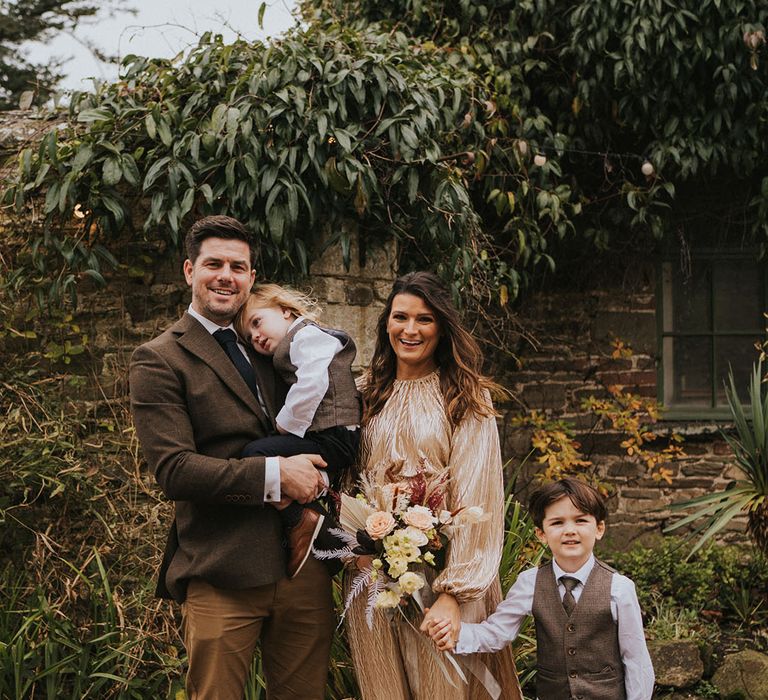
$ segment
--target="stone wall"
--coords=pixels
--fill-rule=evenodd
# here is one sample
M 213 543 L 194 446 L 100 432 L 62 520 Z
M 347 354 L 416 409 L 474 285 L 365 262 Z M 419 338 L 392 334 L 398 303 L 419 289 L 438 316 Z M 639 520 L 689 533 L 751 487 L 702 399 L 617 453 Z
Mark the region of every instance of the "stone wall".
M 599 289 L 555 290 L 539 294 L 522 305 L 521 321 L 536 341 L 520 349 L 518 370 L 508 374 L 508 385 L 525 409 L 536 409 L 553 418 L 561 418 L 573 425 L 584 456 L 593 462 L 600 477 L 612 492 L 609 502 L 611 511 L 607 539 L 620 548 L 640 537 L 647 541 L 672 521 L 668 505 L 723 488 L 739 474 L 731 462 L 731 452 L 719 432 L 728 423 L 660 421 L 651 427 L 659 439 L 651 443 L 651 449 L 662 450 L 673 432 L 683 435 L 685 458 L 665 464 L 671 471 L 672 484 L 652 480 L 645 465 L 627 456 L 621 445 L 626 436 L 610 429 L 595 429 L 596 417 L 581 409 L 581 401 L 589 396 L 605 397 L 607 386 L 619 386 L 629 392 L 654 399 L 657 394 L 657 361 L 656 320 L 653 273 L 651 269 L 644 278 L 629 285 L 620 278 L 612 283 L 602 277 Z M 511 426 L 512 417 L 521 412 L 518 405 L 505 413 L 502 429 L 504 452 L 517 461 L 530 450 L 530 431 Z M 525 465 L 520 480 L 519 496 L 528 494 L 536 465 Z M 725 532 L 725 539 L 743 539 L 744 520 L 735 520 Z M 618 338 L 631 348 L 631 357 L 612 358 L 613 340 Z

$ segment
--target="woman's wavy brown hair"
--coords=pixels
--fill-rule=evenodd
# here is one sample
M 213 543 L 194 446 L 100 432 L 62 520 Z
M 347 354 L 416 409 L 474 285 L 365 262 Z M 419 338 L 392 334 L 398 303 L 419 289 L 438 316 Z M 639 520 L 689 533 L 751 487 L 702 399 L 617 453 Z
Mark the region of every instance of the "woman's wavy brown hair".
M 470 413 L 480 417 L 495 415 L 494 409 L 487 398 L 486 390 L 493 392 L 503 391 L 498 385 L 482 375 L 483 356 L 478 343 L 464 327 L 447 290 L 436 275 L 429 272 L 420 271 L 407 274 L 396 280 L 378 321 L 376 343 L 372 360 L 362 391 L 364 403 L 364 424 L 381 411 L 392 392 L 396 375 L 397 359 L 387 334 L 387 325 L 394 298 L 400 294 L 410 294 L 421 298 L 435 315 L 439 331 L 439 337 L 434 359 L 440 371 L 440 384 L 449 421 L 454 428 Z

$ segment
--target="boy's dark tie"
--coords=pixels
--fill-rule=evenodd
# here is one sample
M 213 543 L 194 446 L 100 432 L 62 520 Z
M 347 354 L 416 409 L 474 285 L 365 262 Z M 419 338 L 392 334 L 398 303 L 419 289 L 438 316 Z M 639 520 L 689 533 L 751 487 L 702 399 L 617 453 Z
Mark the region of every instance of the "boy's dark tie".
M 229 358 L 235 366 L 242 377 L 255 396 L 259 398 L 254 371 L 251 365 L 237 345 L 237 334 L 232 329 L 219 329 L 213 333 L 213 336 L 223 348 Z
M 569 618 L 576 605 L 576 601 L 573 595 L 573 591 L 577 585 L 581 582 L 576 578 L 568 576 L 561 576 L 559 580 L 565 588 L 565 593 L 562 602 L 564 608 Z

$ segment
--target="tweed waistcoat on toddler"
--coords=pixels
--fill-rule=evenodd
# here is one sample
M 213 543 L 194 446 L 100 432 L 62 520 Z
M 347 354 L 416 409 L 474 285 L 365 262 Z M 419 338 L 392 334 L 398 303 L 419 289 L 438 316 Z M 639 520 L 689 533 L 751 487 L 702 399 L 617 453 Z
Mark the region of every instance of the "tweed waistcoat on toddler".
M 309 430 L 316 432 L 339 426 L 359 425 L 361 421 L 361 401 L 360 394 L 355 385 L 351 369 L 352 363 L 356 354 L 356 346 L 350 336 L 342 331 L 325 328 L 308 320 L 302 320 L 291 328 L 278 345 L 273 356 L 273 366 L 283 379 L 289 386 L 296 383 L 296 366 L 290 362 L 290 345 L 297 332 L 308 325 L 314 325 L 324 332 L 333 336 L 341 342 L 342 348 L 333 359 L 328 368 L 329 387 L 316 411 Z

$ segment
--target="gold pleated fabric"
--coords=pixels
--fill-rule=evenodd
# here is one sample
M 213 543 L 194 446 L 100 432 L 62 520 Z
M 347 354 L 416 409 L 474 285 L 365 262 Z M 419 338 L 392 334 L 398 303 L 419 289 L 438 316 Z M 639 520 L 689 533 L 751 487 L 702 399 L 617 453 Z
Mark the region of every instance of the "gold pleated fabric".
M 448 474 L 447 509 L 477 505 L 493 516 L 488 521 L 458 530 L 449 545 L 445 568 L 434 580 L 432 586 L 434 593 L 446 592 L 455 596 L 460 604 L 462 621 L 479 622 L 492 613 L 502 597 L 498 574 L 503 538 L 503 479 L 497 426 L 494 417 L 480 419 L 468 415 L 454 432 L 448 421 L 439 384 L 439 373 L 413 380 L 395 380 L 392 394 L 383 409 L 362 431 L 361 470 L 376 484 L 405 481 L 415 476 L 423 465 L 428 479 Z M 468 673 L 469 686 L 454 675 L 456 687 L 452 687 L 430 652 L 431 641 L 415 631 L 404 621 L 390 622 L 380 611 L 375 613 L 373 630 L 369 630 L 365 618 L 365 594 L 357 597 L 347 614 L 347 629 L 362 700 L 483 700 L 489 696 L 481 684 Z M 511 646 L 496 654 L 476 655 L 487 666 L 502 689 L 503 700 L 520 700 L 522 696 L 516 674 Z

